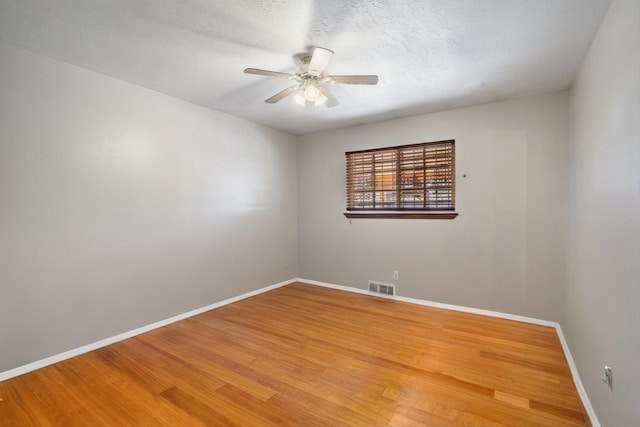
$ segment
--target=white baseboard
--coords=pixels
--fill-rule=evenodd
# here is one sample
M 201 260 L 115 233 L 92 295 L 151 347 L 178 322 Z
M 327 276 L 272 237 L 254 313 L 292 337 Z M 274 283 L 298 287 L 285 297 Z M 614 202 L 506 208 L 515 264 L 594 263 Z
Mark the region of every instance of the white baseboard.
M 429 301 L 399 296 L 391 296 L 373 293 L 367 290 L 301 278 L 296 278 L 272 285 L 178 315 L 108 338 L 37 361 L 0 373 L 0 382 L 100 348 L 205 312 L 217 308 L 284 286 L 296 282 L 300 282 L 350 292 L 395 300 L 420 305 L 494 317 L 552 327 L 556 329 L 559 338 L 579 395 L 590 419 L 593 427 L 601 427 L 582 384 L 575 364 L 559 323 L 522 316 L 492 311 Z
M 385 298 L 420 305 L 457 311 L 494 317 L 552 327 L 559 326 L 557 322 L 548 321 L 539 319 L 487 310 L 473 308 L 449 304 L 435 302 L 407 297 L 397 296 L 399 295 L 392 296 L 370 292 L 365 289 L 361 289 L 300 278 L 294 280 L 314 285 L 336 289 L 356 293 Z
M 44 367 L 100 348 L 141 334 L 170 324 L 205 312 L 226 305 L 287 285 L 296 281 L 298 279 L 293 279 L 282 282 L 253 291 L 234 297 L 166 319 L 111 337 L 80 347 L 58 354 L 6 371 L 0 373 L 0 382 Z
M 601 427 L 601 426 L 594 410 L 589 400 L 585 389 L 580 379 L 578 371 L 572 356 L 567 342 L 566 341 L 559 323 L 556 328 L 563 350 L 572 374 L 573 379 L 584 406 L 591 421 L 592 427 Z
M 317 281 L 297 277 L 294 281 L 356 293 L 405 302 L 420 305 L 488 316 L 546 326 L 555 328 L 560 341 L 577 390 L 593 427 L 600 427 L 600 424 L 579 376 L 578 371 L 563 333 L 560 324 L 557 322 L 504 313 L 455 305 L 434 302 L 412 298 L 397 296 L 392 296 L 374 293 L 367 290 Z

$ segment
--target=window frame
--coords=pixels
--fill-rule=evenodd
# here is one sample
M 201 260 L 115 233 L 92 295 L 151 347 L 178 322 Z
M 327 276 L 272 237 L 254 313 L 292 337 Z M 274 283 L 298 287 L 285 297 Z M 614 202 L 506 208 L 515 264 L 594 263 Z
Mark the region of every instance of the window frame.
M 346 211 L 344 215 L 348 218 L 410 218 L 453 219 L 458 215 L 455 211 L 455 139 L 345 152 L 346 190 Z

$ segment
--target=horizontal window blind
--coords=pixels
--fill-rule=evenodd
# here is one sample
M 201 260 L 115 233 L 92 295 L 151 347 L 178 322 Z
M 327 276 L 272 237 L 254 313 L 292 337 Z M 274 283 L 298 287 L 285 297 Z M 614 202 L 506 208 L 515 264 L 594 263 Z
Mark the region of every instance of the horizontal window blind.
M 346 174 L 347 210 L 454 210 L 455 140 L 449 140 L 385 148 L 350 152 L 346 152 Z

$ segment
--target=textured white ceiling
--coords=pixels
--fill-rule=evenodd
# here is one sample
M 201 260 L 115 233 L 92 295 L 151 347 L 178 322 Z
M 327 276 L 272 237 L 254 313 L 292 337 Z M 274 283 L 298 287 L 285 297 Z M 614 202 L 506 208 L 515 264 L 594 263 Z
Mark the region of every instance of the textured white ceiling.
M 5 42 L 196 103 L 295 134 L 299 134 L 436 111 L 568 88 L 580 63 L 612 0 L 172 0 L 0 0 L 0 40 Z M 330 86 L 340 105 L 334 108 L 298 106 L 290 97 L 273 106 L 262 101 L 291 84 L 286 80 L 243 74 L 243 68 L 250 67 L 295 73 L 298 54 L 310 51 L 318 45 L 336 52 L 326 71 L 330 74 L 378 74 L 378 86 Z

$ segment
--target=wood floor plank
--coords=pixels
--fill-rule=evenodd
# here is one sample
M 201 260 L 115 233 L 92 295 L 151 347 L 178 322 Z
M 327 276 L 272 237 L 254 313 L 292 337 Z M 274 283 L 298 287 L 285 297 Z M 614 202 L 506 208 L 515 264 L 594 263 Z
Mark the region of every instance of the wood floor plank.
M 294 283 L 199 315 L 0 383 L 0 425 L 4 427 L 80 425 L 213 426 L 439 426 L 477 426 L 481 427 L 532 426 L 584 427 L 590 426 L 554 328 L 429 307 L 299 283 Z

